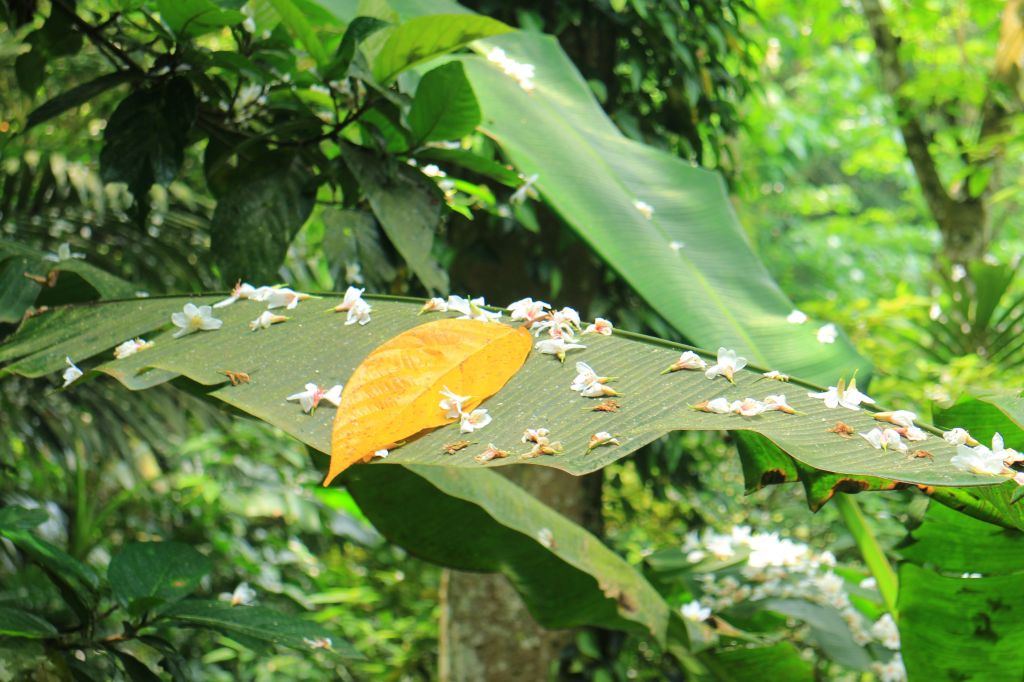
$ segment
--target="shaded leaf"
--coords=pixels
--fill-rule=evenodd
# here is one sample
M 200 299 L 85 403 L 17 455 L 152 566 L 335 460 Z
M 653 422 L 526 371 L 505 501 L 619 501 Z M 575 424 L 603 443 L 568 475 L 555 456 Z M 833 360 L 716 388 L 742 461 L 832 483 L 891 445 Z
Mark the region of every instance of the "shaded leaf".
M 343 160 L 359 181 L 373 211 L 389 239 L 427 289 L 433 292 L 448 293 L 448 275 L 431 256 L 434 237 L 440 220 L 441 198 L 437 186 L 417 170 L 406 165 L 386 160 L 352 144 L 343 143 Z
M 131 75 L 126 71 L 119 71 L 106 74 L 62 92 L 38 107 L 29 114 L 24 131 L 53 118 L 70 109 L 75 108 L 113 87 L 129 81 Z
M 0 637 L 13 637 L 33 639 L 39 639 L 59 636 L 57 629 L 49 622 L 32 613 L 12 607 L 0 606 Z
M 789 642 L 780 642 L 766 647 L 737 647 L 716 652 L 712 655 L 715 665 L 725 675 L 725 679 L 737 682 L 758 682 L 765 680 L 808 681 L 815 679 L 811 664 L 802 658 L 793 644 Z
M 30 509 L 18 506 L 7 506 L 0 508 L 0 530 L 28 530 L 36 527 L 46 522 L 49 518 L 49 514 L 45 509 L 39 508 Z
M 316 32 L 311 25 L 305 13 L 290 0 L 268 0 L 280 16 L 282 22 L 300 41 L 319 66 L 326 64 L 328 59 L 327 53 Z
M 803 621 L 810 629 L 810 637 L 831 660 L 851 669 L 865 671 L 869 670 L 872 662 L 865 649 L 854 641 L 849 627 L 837 610 L 800 599 L 767 599 L 757 606 Z
M 133 92 L 120 103 L 108 121 L 104 131 L 104 145 L 100 155 L 101 177 L 106 182 L 126 182 L 137 202 L 144 202 L 146 193 L 153 183 L 168 185 L 176 176 L 183 161 L 188 134 L 196 114 L 197 101 L 189 81 L 181 77 L 175 77 L 159 85 Z
M 416 141 L 417 146 L 428 141 L 459 139 L 473 132 L 481 119 L 480 110 L 471 85 L 466 78 L 462 63 L 451 62 L 427 72 L 418 84 L 415 97 L 408 115 L 408 121 Z
M 233 282 L 238 279 L 273 280 L 291 242 L 311 213 L 315 202 L 317 179 L 309 168 L 298 158 L 284 152 L 268 154 L 251 163 L 247 163 L 231 175 L 230 184 L 219 198 L 212 221 L 211 252 L 219 266 L 224 282 Z
M 112 558 L 108 570 L 108 578 L 115 596 L 123 604 L 127 606 L 140 599 L 147 599 L 147 606 L 180 600 L 192 593 L 212 568 L 209 560 L 190 546 L 179 542 L 148 542 L 127 544 L 122 551 Z
M 156 4 L 161 17 L 179 38 L 199 36 L 225 26 L 233 25 L 243 22 L 247 16 L 236 10 L 222 8 L 210 0 L 157 0 Z
M 248 638 L 312 652 L 310 641 L 330 639 L 333 652 L 347 658 L 363 658 L 350 645 L 316 623 L 267 608 L 256 606 L 232 606 L 224 602 L 189 599 L 174 604 L 162 613 L 161 618 L 185 625 L 211 629 L 231 637 Z
M 929 506 L 922 525 L 913 530 L 897 551 L 906 560 L 922 565 L 938 566 L 943 570 L 956 573 L 981 573 L 987 575 L 1024 572 L 1024 564 L 1020 561 L 1024 553 L 1024 533 L 983 522 L 933 502 Z
M 379 18 L 368 16 L 360 16 L 353 19 L 348 26 L 333 59 L 325 70 L 324 75 L 325 79 L 339 79 L 345 76 L 360 43 L 366 38 L 391 24 Z
M 447 319 L 425 323 L 387 340 L 365 358 L 346 384 L 332 429 L 331 462 L 324 485 L 354 463 L 419 433 L 457 420 L 446 416 L 446 410 L 439 406 L 444 388 L 467 398 L 461 408 L 468 413 L 501 389 L 521 367 L 532 345 L 532 336 L 524 329 L 473 320 Z
M 508 32 L 514 29 L 499 21 L 485 16 L 466 14 L 432 15 L 413 18 L 392 29 L 373 63 L 373 76 L 380 83 L 386 83 L 409 67 L 468 45 L 472 41 Z
M 461 472 L 421 466 L 397 468 L 372 466 L 349 469 L 344 482 L 361 508 L 380 531 L 421 558 L 460 570 L 502 572 L 510 579 L 539 623 L 548 628 L 565 628 L 585 625 L 641 631 L 663 641 L 670 611 L 659 595 L 635 569 L 590 534 L 506 479 L 488 471 Z

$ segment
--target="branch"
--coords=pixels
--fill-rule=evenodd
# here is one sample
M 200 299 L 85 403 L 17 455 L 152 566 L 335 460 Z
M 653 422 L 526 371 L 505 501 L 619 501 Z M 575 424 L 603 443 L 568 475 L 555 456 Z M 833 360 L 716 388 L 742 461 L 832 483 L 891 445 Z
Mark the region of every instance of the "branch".
M 933 140 L 931 133 L 925 130 L 916 116 L 910 99 L 900 92 L 907 79 L 899 58 L 899 40 L 891 31 L 883 11 L 878 0 L 861 0 L 863 11 L 876 45 L 876 54 L 882 76 L 883 86 L 892 98 L 907 152 L 913 165 L 927 203 L 932 214 L 941 225 L 945 215 L 949 214 L 955 202 L 947 192 L 939 176 L 936 163 L 928 148 Z
M 100 50 L 111 55 L 121 62 L 135 75 L 144 76 L 146 71 L 137 63 L 122 49 L 108 40 L 99 28 L 94 26 L 78 16 L 73 6 L 69 6 L 65 0 L 56 0 L 53 5 L 53 11 L 63 11 L 79 31 L 89 39 Z

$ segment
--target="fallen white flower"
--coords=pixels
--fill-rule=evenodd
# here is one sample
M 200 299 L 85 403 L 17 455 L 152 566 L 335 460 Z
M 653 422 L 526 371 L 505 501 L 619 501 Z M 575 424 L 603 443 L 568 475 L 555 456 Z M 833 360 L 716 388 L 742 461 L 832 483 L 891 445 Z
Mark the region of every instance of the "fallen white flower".
M 342 312 L 351 310 L 358 302 L 362 301 L 362 294 L 364 293 L 365 289 L 349 286 L 344 294 L 343 301 L 333 309 L 337 312 Z
M 344 324 L 347 326 L 358 322 L 362 327 L 371 321 L 371 316 L 372 306 L 360 297 L 352 306 L 348 311 L 346 320 Z
M 725 376 L 728 381 L 734 384 L 734 373 L 747 366 L 747 360 L 743 357 L 738 357 L 736 351 L 720 347 L 717 356 L 717 363 L 706 370 L 705 375 L 708 379 L 713 379 L 720 375 Z
M 535 349 L 542 354 L 551 354 L 556 356 L 560 362 L 564 362 L 566 354 L 569 350 L 578 349 L 586 349 L 585 345 L 573 343 L 568 343 L 562 338 L 552 338 L 539 341 L 535 345 Z
M 285 316 L 275 314 L 268 310 L 267 310 L 262 313 L 254 320 L 249 323 L 250 330 L 255 331 L 268 328 L 272 325 L 286 321 L 290 318 Z
M 645 218 L 650 221 L 654 213 L 654 208 L 649 204 L 641 200 L 634 200 L 633 205 L 636 210 Z
M 795 324 L 803 324 L 808 320 L 808 316 L 800 310 L 794 309 L 789 314 L 786 319 L 788 323 Z
M 599 334 L 607 336 L 612 335 L 614 327 L 610 321 L 603 318 L 597 317 L 594 322 L 586 327 L 582 332 L 583 335 L 592 334 Z
M 304 412 L 309 413 L 316 409 L 321 400 L 325 400 L 334 405 L 339 407 L 341 400 L 341 396 L 343 389 L 343 385 L 334 385 L 329 389 L 325 390 L 315 383 L 306 383 L 304 391 L 288 396 L 286 400 L 299 402 Z
M 212 316 L 212 307 L 208 305 L 198 306 L 187 302 L 183 307 L 183 311 L 171 314 L 172 323 L 180 329 L 172 335 L 176 338 L 199 331 L 216 330 L 222 327 L 223 321 Z
M 492 418 L 488 413 L 488 409 L 476 409 L 469 413 L 461 412 L 460 423 L 460 431 L 463 433 L 470 433 L 483 428 L 492 422 Z
M 68 367 L 63 372 L 62 377 L 64 381 L 62 388 L 65 388 L 78 379 L 84 374 L 82 370 L 73 363 L 69 356 L 66 356 L 66 363 Z
M 823 400 L 826 407 L 834 409 L 840 406 L 853 410 L 860 410 L 859 405 L 863 403 L 874 404 L 874 400 L 859 391 L 856 387 L 856 379 L 852 378 L 848 387 L 844 387 L 844 383 L 841 379 L 837 386 L 831 387 L 825 392 L 817 393 L 808 393 L 809 397 Z
M 827 323 L 817 330 L 817 339 L 819 343 L 831 344 L 836 341 L 838 334 L 838 328 L 832 323 Z
M 135 354 L 153 347 L 153 342 L 148 342 L 140 338 L 126 340 L 114 349 L 114 355 L 116 359 L 123 359 Z
M 443 397 L 439 404 L 440 408 L 445 411 L 445 418 L 450 419 L 459 418 L 463 412 L 462 406 L 465 401 L 469 400 L 471 396 L 461 396 L 453 393 L 446 385 L 440 392 Z

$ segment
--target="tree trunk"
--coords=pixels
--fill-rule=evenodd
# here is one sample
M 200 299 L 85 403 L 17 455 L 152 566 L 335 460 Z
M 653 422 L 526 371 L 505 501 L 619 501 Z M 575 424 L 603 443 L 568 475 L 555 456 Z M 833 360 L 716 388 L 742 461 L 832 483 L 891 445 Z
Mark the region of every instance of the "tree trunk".
M 535 622 L 510 583 L 503 574 L 483 574 L 446 570 L 442 576 L 439 675 L 441 682 L 483 682 L 494 680 L 505 682 L 539 682 L 549 678 L 561 651 L 574 640 L 574 630 L 546 630 Z M 595 532 L 600 532 L 600 472 L 584 477 L 576 477 L 548 467 L 521 466 L 499 469 L 520 486 L 565 516 Z

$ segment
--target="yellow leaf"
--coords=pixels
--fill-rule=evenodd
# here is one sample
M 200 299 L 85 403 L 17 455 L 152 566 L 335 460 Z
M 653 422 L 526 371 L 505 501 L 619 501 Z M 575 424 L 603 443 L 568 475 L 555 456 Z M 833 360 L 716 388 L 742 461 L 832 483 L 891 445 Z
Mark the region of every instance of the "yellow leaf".
M 451 423 L 440 406 L 441 390 L 446 387 L 456 394 L 471 397 L 462 405 L 465 411 L 471 410 L 500 389 L 522 366 L 530 350 L 532 340 L 526 329 L 472 320 L 444 319 L 417 326 L 385 342 L 368 355 L 354 372 L 345 387 L 332 430 L 331 460 L 325 486 L 352 464 L 425 430 Z

